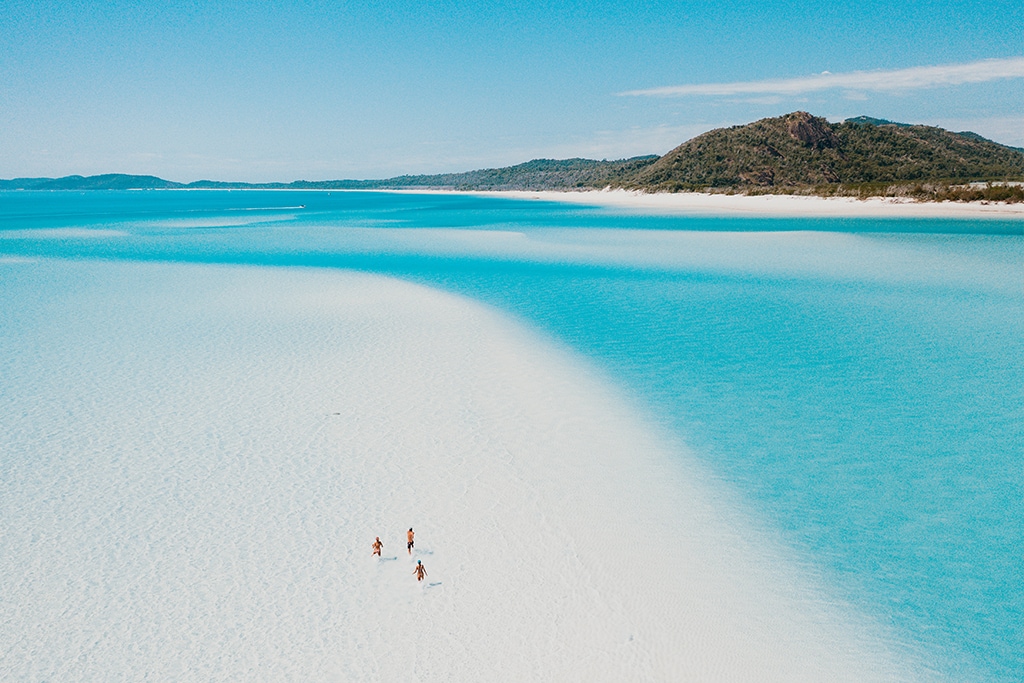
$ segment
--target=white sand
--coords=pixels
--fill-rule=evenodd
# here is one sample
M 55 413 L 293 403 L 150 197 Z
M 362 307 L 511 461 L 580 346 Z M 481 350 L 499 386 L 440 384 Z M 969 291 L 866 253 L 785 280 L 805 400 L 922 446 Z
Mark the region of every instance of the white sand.
M 5 392 L 0 393 L 0 546 L 3 598 L 0 602 L 0 680 L 486 681 L 884 681 L 920 679 L 887 634 L 833 599 L 762 532 L 757 532 L 681 450 L 665 441 L 595 371 L 556 345 L 478 303 L 406 283 L 362 274 L 194 266 L 42 263 L 6 263 L 5 319 Z M 417 529 L 417 555 L 404 553 L 404 529 Z M 422 559 L 430 575 L 423 586 L 412 577 L 414 558 Z M 383 562 L 369 555 L 375 534 L 386 543 Z
M 539 200 L 602 206 L 664 214 L 671 214 L 794 217 L 934 218 L 979 218 L 1024 219 L 1024 203 L 940 202 L 923 202 L 892 198 L 872 198 L 863 200 L 854 198 L 781 195 L 746 196 L 690 192 L 650 194 L 621 190 L 574 192 L 548 191 L 535 192 L 521 191 L 486 192 L 476 193 L 489 196 Z

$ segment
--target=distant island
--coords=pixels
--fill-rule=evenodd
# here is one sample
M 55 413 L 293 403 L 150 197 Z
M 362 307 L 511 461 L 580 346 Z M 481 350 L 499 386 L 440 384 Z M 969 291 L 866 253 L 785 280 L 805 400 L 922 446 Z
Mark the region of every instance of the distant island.
M 566 160 L 538 159 L 514 166 L 435 175 L 406 175 L 376 180 L 297 181 L 286 183 L 246 183 L 203 180 L 185 184 L 150 176 L 117 174 L 0 180 L 0 190 L 243 189 L 325 189 L 352 190 L 438 189 L 467 191 L 542 190 L 578 191 L 610 188 L 649 192 L 704 192 L 738 194 L 801 194 L 822 196 L 897 197 L 937 201 L 1024 201 L 1024 150 L 1000 144 L 971 132 L 953 132 L 935 127 L 908 124 L 861 116 L 833 124 L 822 118 L 800 111 L 739 126 L 712 130 L 685 142 L 661 157 L 652 155 L 612 161 L 574 158 Z

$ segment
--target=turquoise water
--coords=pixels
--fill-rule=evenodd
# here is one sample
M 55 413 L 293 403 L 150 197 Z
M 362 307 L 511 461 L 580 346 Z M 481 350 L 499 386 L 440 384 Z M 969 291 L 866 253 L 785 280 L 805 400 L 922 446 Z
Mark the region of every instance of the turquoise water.
M 1024 680 L 1024 268 L 1024 221 L 759 219 L 638 216 L 606 209 L 466 196 L 304 192 L 159 191 L 155 192 L 0 193 L 0 287 L 22 288 L 23 257 L 87 258 L 349 268 L 388 274 L 472 296 L 523 319 L 600 365 L 661 424 L 687 442 L 705 464 L 845 598 L 898 632 L 951 679 Z M 32 321 L 0 312 L 0 340 L 25 332 Z

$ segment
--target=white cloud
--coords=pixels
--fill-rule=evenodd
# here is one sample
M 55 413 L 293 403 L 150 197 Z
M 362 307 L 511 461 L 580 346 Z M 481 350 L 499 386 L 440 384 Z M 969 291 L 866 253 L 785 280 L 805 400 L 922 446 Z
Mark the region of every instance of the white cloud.
M 773 94 L 790 95 L 838 88 L 854 91 L 894 92 L 916 89 L 984 82 L 1005 79 L 1024 78 L 1024 57 L 985 60 L 962 64 L 915 67 L 895 70 L 863 71 L 844 73 L 822 73 L 798 78 L 740 82 L 681 85 L 623 92 L 622 96 L 727 96 L 743 94 Z

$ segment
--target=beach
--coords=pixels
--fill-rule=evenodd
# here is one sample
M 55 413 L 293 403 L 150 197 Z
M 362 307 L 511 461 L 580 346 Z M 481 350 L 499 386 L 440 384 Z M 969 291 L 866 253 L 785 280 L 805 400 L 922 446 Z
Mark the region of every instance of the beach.
M 1024 683 L 1024 2 L 919 3 L 615 3 L 47 2 L 6 3 L 0 41 L 0 549 L 0 683 L 394 683 Z
M 9 369 L 7 452 L 34 452 L 33 465 L 8 462 L 3 501 L 6 599 L 3 608 L 4 676 L 20 679 L 171 678 L 178 680 L 619 680 L 913 680 L 885 630 L 828 597 L 809 572 L 734 512 L 697 465 L 637 413 L 594 368 L 486 306 L 421 287 L 370 275 L 225 267 L 7 262 L 1 266 L 58 303 L 48 311 L 64 323 Z M 404 530 L 417 531 L 415 554 L 405 553 Z M 428 567 L 423 585 L 412 577 L 414 559 Z M 128 293 L 113 309 L 102 304 L 113 291 Z M 370 555 L 375 535 L 385 543 L 382 559 Z
M 866 199 L 791 195 L 747 195 L 691 192 L 669 193 L 646 193 L 623 190 L 598 191 L 519 191 L 479 192 L 480 195 L 592 205 L 634 211 L 684 215 L 751 216 L 825 218 L 963 218 L 1024 219 L 1024 203 L 948 202 L 921 202 L 913 200 L 875 197 Z
M 691 217 L 464 193 L 175 192 L 7 193 L 0 235 L 0 375 L 0 550 L 6 597 L 0 605 L 0 678 L 30 680 L 161 679 L 190 680 L 707 680 L 850 681 L 1013 680 L 1022 663 L 1010 626 L 1019 622 L 1021 595 L 1013 565 L 1024 531 L 1014 512 L 1019 444 L 1021 251 L 1013 222 Z M 405 552 L 405 533 L 416 531 L 415 552 Z

